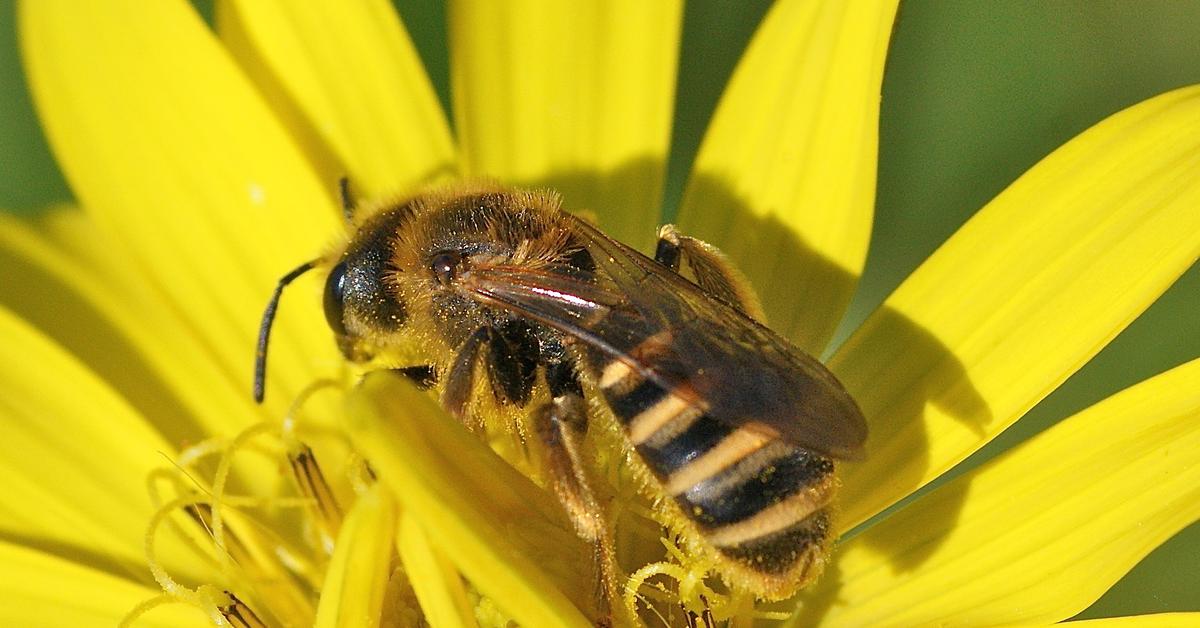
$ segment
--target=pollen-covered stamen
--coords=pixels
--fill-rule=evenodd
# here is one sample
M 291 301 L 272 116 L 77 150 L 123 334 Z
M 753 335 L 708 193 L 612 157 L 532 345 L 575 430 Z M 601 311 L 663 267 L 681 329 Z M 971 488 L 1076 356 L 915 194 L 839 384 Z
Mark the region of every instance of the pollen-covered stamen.
M 342 523 L 343 513 L 336 500 L 332 489 L 326 480 L 309 446 L 300 443 L 287 454 L 299 492 L 310 500 L 309 504 L 320 529 L 322 543 L 328 552 L 332 552 L 333 546 Z
M 122 626 L 129 625 L 137 618 L 154 607 L 171 602 L 189 604 L 201 610 L 219 626 L 226 621 L 222 609 L 230 603 L 230 597 L 212 584 L 202 584 L 193 589 L 183 585 L 174 579 L 158 561 L 155 549 L 155 541 L 161 526 L 172 514 L 181 509 L 186 510 L 205 501 L 195 496 L 186 496 L 177 498 L 162 506 L 152 517 L 145 538 L 145 551 L 148 565 L 155 580 L 163 590 L 163 595 L 147 600 L 133 609 L 121 622 Z M 231 579 L 236 579 L 236 574 L 230 574 Z
M 320 576 L 311 562 L 284 559 L 300 556 L 270 530 L 260 523 L 235 510 L 226 514 L 226 532 L 221 550 L 228 559 L 229 567 L 226 571 L 239 590 L 253 593 L 253 601 L 270 606 L 261 610 L 280 617 L 304 617 L 312 615 L 314 607 L 308 593 L 320 584 L 312 579 Z M 187 506 L 186 512 L 211 531 L 213 509 L 205 502 Z M 277 501 L 274 505 L 298 506 L 303 502 L 292 499 L 288 505 Z M 262 500 L 257 500 L 256 505 L 262 505 Z M 235 505 L 227 502 L 226 507 Z
M 700 616 L 701 619 L 705 628 L 716 628 L 716 621 L 713 612 L 708 606 L 708 601 L 705 596 L 701 595 L 700 598 L 705 607 Z
M 646 565 L 630 575 L 625 585 L 623 600 L 631 616 L 642 616 L 638 611 L 638 601 L 650 613 L 658 618 L 666 628 L 674 624 L 659 607 L 673 603 L 686 611 L 687 607 L 677 592 L 671 590 L 663 583 L 650 584 L 649 580 L 659 575 L 681 581 L 687 577 L 686 570 L 681 566 L 664 562 L 658 562 Z
M 220 549 L 236 564 L 242 565 L 251 563 L 251 557 L 245 545 L 241 540 L 238 533 L 227 531 Z M 212 508 L 211 504 L 203 502 L 197 502 L 185 505 L 182 509 L 189 517 L 203 528 L 211 533 L 213 526 Z
M 341 391 L 341 383 L 332 379 L 319 379 L 305 386 L 290 405 L 282 421 L 280 437 L 287 449 L 287 455 L 293 478 L 300 494 L 308 499 L 308 505 L 315 521 L 321 544 L 327 554 L 332 554 L 335 541 L 342 524 L 344 513 L 338 503 L 334 492 L 323 473 L 310 446 L 303 442 L 298 435 L 299 416 L 303 407 L 316 393 L 327 390 Z
M 253 610 L 239 599 L 232 592 L 226 592 L 230 599 L 230 603 L 220 608 L 222 614 L 232 627 L 239 628 L 267 628 L 267 624 L 262 621 L 254 612 Z
M 151 487 L 156 502 L 167 501 L 153 517 L 146 538 L 147 562 L 165 594 L 135 608 L 130 617 L 138 616 L 153 606 L 171 601 L 193 605 L 204 611 L 217 625 L 311 625 L 337 527 L 326 533 L 323 529 L 335 524 L 340 513 L 332 499 L 333 491 L 313 459 L 311 449 L 294 437 L 291 421 L 282 426 L 262 424 L 250 427 L 231 441 L 213 440 L 202 442 L 182 452 L 174 469 L 152 472 Z M 300 469 L 313 496 L 251 496 L 227 494 L 235 454 L 247 450 L 266 457 L 279 469 L 282 458 L 294 459 L 287 452 L 304 452 L 295 458 L 293 469 Z M 181 532 L 197 550 L 199 559 L 216 566 L 220 575 L 217 583 L 190 588 L 175 581 L 156 560 L 153 543 L 165 521 Z M 286 513 L 302 507 L 314 513 L 308 525 L 294 526 Z M 160 501 L 157 496 L 165 478 L 167 487 L 181 496 Z M 231 605 L 223 590 L 237 591 L 237 603 Z M 171 515 L 181 510 L 196 526 Z M 318 535 L 305 535 L 302 531 L 322 530 Z M 205 476 L 211 474 L 211 489 L 206 485 Z M 318 515 L 321 511 L 334 514 L 333 518 Z
M 754 607 L 754 595 L 742 590 L 730 590 L 709 576 L 713 571 L 711 562 L 701 554 L 684 550 L 673 540 L 662 538 L 668 560 L 647 564 L 630 575 L 626 583 L 623 599 L 631 613 L 637 613 L 638 602 L 661 619 L 662 613 L 655 604 L 669 604 L 668 608 L 681 607 L 703 621 L 705 626 L 736 617 L 751 617 L 759 619 L 786 620 L 790 613 L 759 610 Z M 673 587 L 661 582 L 649 582 L 657 577 L 676 581 Z M 666 621 L 664 625 L 671 626 L 678 622 Z
M 214 477 L 212 491 L 212 514 L 211 531 L 214 541 L 219 548 L 224 549 L 224 540 L 225 530 L 221 500 L 224 495 L 235 453 L 246 446 L 250 440 L 260 435 L 271 433 L 275 428 L 266 424 L 260 424 L 247 429 L 237 436 L 219 459 L 217 469 Z

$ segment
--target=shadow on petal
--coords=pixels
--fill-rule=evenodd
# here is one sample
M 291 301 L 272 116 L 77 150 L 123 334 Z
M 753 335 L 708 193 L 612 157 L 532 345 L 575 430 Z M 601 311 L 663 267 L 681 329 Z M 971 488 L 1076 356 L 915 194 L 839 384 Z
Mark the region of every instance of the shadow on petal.
M 143 563 L 129 562 L 95 547 L 90 547 L 39 536 L 6 532 L 0 534 L 0 542 L 35 550 L 47 555 L 61 558 L 74 564 L 79 565 L 151 588 L 157 587 Z
M 51 337 L 105 380 L 145 417 L 152 417 L 154 426 L 170 442 L 195 442 L 204 438 L 205 432 L 192 415 L 180 410 L 187 406 L 126 334 L 111 318 L 111 314 L 77 291 L 65 280 L 12 245 L 0 242 L 0 275 L 6 278 L 5 290 L 0 295 L 0 303 Z M 88 271 L 64 261 L 63 268 L 79 272 Z M 86 280 L 100 281 L 94 275 Z M 14 237 L 22 232 L 14 230 Z
M 885 558 L 892 573 L 912 572 L 934 555 L 947 539 L 959 520 L 964 505 L 970 492 L 970 481 L 948 483 L 941 488 L 941 495 L 945 500 L 939 509 L 926 511 L 928 515 L 922 522 L 923 529 L 939 531 L 931 534 L 921 545 L 912 546 L 909 537 L 912 533 L 910 528 L 895 528 L 893 535 L 868 535 L 864 537 L 872 551 Z M 844 577 L 838 557 L 838 548 L 835 547 L 825 572 L 814 585 L 787 602 L 787 607 L 780 610 L 796 609 L 795 613 L 784 626 L 819 626 L 831 612 L 835 612 L 838 606 L 848 603 L 841 597 Z
M 654 244 L 656 236 L 655 230 L 661 218 L 659 207 L 661 199 L 665 165 L 661 157 L 648 156 L 630 160 L 619 167 L 606 171 L 589 170 L 556 172 L 532 181 L 518 183 L 521 187 L 547 188 L 557 191 L 563 198 L 563 208 L 574 213 L 593 213 L 606 233 L 643 251 Z M 652 204 L 646 204 L 648 189 L 652 191 L 650 195 L 654 200 Z
M 777 208 L 762 208 L 756 212 L 723 178 L 704 173 L 693 173 L 690 188 L 695 196 L 704 199 L 704 212 L 719 216 L 707 216 L 702 222 L 711 230 L 689 234 L 707 241 L 724 251 L 742 271 L 759 295 L 770 326 L 809 353 L 820 356 L 834 332 L 856 288 L 858 275 L 847 270 L 816 251 L 776 215 Z M 724 225 L 717 231 L 710 225 Z
M 787 610 L 796 609 L 794 613 L 784 625 L 789 627 L 800 626 L 817 626 L 837 603 L 844 577 L 835 553 L 817 584 L 807 592 L 777 606 L 777 610 Z M 771 609 L 776 611 L 776 606 Z
M 972 433 L 971 446 L 977 449 L 990 440 L 988 426 L 994 419 L 992 408 L 969 377 L 961 360 L 929 331 L 898 311 L 885 305 L 875 312 L 830 361 L 830 367 L 860 405 L 868 421 L 869 433 L 865 459 L 844 465 L 840 529 L 843 534 L 871 519 L 924 485 L 939 472 L 933 469 L 932 451 L 945 448 L 945 439 L 962 437 L 962 430 L 931 419 L 940 416 L 949 417 Z M 945 510 L 948 520 L 937 524 L 952 524 L 958 508 Z M 903 559 L 908 568 L 919 564 L 920 560 L 910 557 Z
M 878 553 L 887 557 L 894 573 L 913 571 L 937 551 L 948 534 L 955 526 L 961 515 L 962 506 L 969 497 L 971 482 L 965 480 L 946 484 L 941 489 L 941 498 L 945 500 L 944 509 L 930 515 L 928 522 L 931 529 L 944 530 L 943 534 L 933 536 L 921 545 L 912 547 L 909 539 L 896 535 L 877 534 L 864 537 L 866 544 Z M 900 530 L 900 536 L 907 531 Z M 904 548 L 903 553 L 897 548 Z

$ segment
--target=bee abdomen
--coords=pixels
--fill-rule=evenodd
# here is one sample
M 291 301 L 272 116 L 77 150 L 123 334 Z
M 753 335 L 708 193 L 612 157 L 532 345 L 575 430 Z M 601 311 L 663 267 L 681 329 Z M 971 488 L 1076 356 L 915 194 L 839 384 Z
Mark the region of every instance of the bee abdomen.
M 735 427 L 709 416 L 701 402 L 686 400 L 694 395 L 677 394 L 639 376 L 628 365 L 615 361 L 605 366 L 600 377 L 600 387 L 615 417 L 621 422 L 637 453 L 686 517 L 693 521 L 703 537 L 723 555 L 758 573 L 777 574 L 797 569 L 800 562 L 811 560 L 824 546 L 829 526 L 825 509 L 835 490 L 832 460 L 805 449 L 774 440 L 753 428 L 753 420 Z
M 707 540 L 723 554 L 761 572 L 778 573 L 792 569 L 797 561 L 823 549 L 828 533 L 828 519 L 825 508 L 834 495 L 835 485 L 832 461 L 806 450 L 776 443 L 763 449 L 781 448 L 778 456 L 771 452 L 769 461 L 758 460 L 752 455 L 675 496 L 677 503 L 697 524 Z

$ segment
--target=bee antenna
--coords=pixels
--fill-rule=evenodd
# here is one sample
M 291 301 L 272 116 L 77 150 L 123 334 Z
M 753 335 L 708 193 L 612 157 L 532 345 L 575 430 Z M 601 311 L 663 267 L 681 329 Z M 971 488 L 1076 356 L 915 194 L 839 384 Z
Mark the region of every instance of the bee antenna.
M 272 326 L 283 289 L 298 277 L 317 266 L 320 259 L 307 262 L 294 269 L 279 279 L 269 302 L 263 314 L 257 341 L 254 374 L 253 393 L 256 403 L 262 403 L 265 392 L 265 372 L 268 343 Z
M 350 186 L 349 177 L 343 176 L 339 178 L 338 185 L 339 198 L 342 208 L 344 218 L 347 224 L 352 223 L 354 213 L 356 206 Z

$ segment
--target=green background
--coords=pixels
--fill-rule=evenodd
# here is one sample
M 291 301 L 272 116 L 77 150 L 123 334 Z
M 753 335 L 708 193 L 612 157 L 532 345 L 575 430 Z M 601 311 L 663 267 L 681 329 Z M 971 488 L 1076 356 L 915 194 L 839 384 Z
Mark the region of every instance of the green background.
M 1061 0 L 1041 2 L 1006 0 L 911 0 L 903 4 L 889 56 L 884 84 L 877 211 L 867 268 L 840 337 L 865 317 L 924 258 L 991 197 L 1055 147 L 1113 112 L 1171 88 L 1200 82 L 1200 0 Z M 1194 267 L 1157 303 L 1084 368 L 998 440 L 963 464 L 974 466 L 1111 393 L 1200 354 L 1200 269 Z M 711 111 L 744 45 L 770 3 L 759 0 L 692 1 L 686 9 L 676 111 L 676 127 L 668 181 L 668 212 L 674 206 Z M 19 63 L 12 0 L 0 1 L 0 208 L 26 213 L 72 197 L 39 130 Z M 1200 525 L 1193 525 L 1149 556 L 1083 616 L 1096 617 L 1176 610 L 1200 610 Z M 397 3 L 444 100 L 448 99 L 444 7 L 437 0 Z

